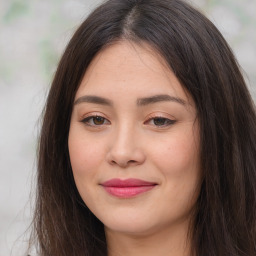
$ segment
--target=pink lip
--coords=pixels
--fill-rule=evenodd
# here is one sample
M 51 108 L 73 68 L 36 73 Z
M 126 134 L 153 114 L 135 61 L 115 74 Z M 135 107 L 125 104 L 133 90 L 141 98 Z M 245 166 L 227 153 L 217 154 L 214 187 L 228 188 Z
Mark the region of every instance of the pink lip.
M 122 198 L 128 198 L 133 197 L 140 194 L 148 191 L 154 188 L 157 184 L 152 182 L 145 181 L 137 179 L 128 179 L 124 180 L 118 179 L 111 179 L 101 184 L 106 191 L 110 194 L 117 197 Z

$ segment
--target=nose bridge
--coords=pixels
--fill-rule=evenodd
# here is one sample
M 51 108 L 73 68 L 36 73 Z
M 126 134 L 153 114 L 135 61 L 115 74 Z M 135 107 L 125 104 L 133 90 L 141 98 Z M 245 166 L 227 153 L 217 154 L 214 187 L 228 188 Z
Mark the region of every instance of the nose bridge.
M 126 149 L 127 151 L 130 147 L 134 147 L 135 146 L 134 141 L 135 136 L 136 138 L 136 133 L 134 125 L 131 124 L 131 122 L 125 121 L 123 123 L 118 126 L 117 126 L 116 130 L 115 143 L 117 147 L 119 147 L 124 150 Z
M 135 125 L 128 121 L 129 120 L 125 120 L 120 124 L 116 126 L 113 132 L 113 136 L 111 140 L 110 147 L 108 154 L 108 161 L 112 164 L 116 164 L 120 166 L 125 167 L 132 164 L 134 165 L 144 163 L 145 157 L 143 150 L 143 146 L 138 138 L 138 131 Z

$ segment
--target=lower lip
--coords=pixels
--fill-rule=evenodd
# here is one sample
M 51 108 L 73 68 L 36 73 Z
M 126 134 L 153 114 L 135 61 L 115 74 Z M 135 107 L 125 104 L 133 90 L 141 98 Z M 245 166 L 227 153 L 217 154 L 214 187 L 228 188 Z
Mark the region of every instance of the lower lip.
M 134 197 L 138 195 L 146 192 L 149 191 L 155 187 L 155 185 L 147 185 L 149 186 L 144 186 L 126 187 L 109 187 L 103 186 L 106 191 L 110 194 L 116 197 L 123 198 L 129 198 Z

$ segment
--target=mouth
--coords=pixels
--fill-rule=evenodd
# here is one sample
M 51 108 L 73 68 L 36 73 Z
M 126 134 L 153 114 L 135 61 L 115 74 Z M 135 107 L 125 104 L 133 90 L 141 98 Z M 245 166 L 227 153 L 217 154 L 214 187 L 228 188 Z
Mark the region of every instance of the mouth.
M 136 179 L 128 179 L 124 180 L 118 179 L 111 179 L 101 184 L 107 193 L 108 193 L 113 196 L 121 198 L 130 198 L 146 192 L 152 190 L 157 184 L 157 183 Z

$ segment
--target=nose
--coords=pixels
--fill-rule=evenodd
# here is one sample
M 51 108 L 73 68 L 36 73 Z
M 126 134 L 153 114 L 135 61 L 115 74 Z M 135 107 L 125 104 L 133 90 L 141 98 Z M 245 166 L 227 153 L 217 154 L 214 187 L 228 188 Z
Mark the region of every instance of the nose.
M 125 127 L 120 129 L 119 129 L 111 139 L 109 150 L 107 154 L 107 162 L 112 165 L 116 165 L 122 168 L 125 168 L 129 166 L 134 166 L 138 165 L 143 164 L 146 158 L 145 153 L 143 149 L 142 143 L 140 143 L 140 138 L 139 140 L 138 135 L 134 130 L 127 128 L 129 127 Z

